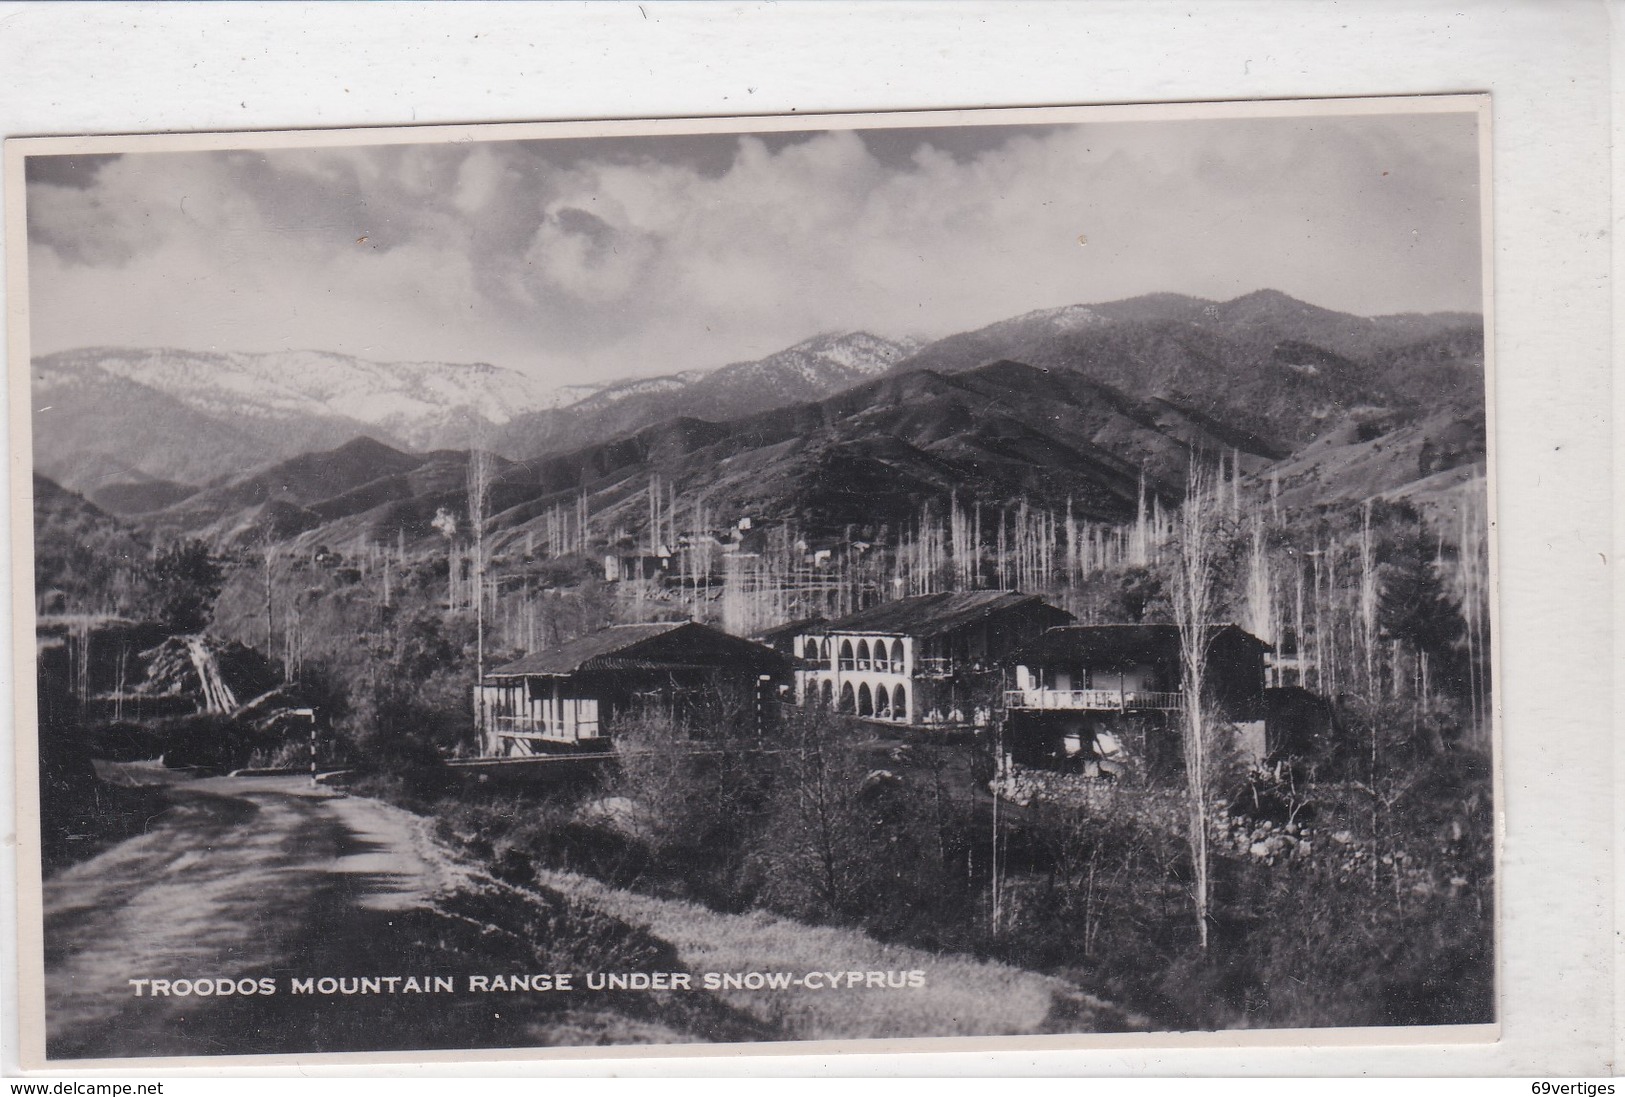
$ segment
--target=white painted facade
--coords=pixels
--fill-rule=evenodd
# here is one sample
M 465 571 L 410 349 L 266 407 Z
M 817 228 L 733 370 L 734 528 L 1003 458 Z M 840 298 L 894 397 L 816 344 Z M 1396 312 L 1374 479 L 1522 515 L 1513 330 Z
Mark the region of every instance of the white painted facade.
M 1018 665 L 1015 670 L 1014 689 L 1005 692 L 1005 706 L 1015 709 L 1110 711 L 1124 711 L 1136 709 L 1175 709 L 1181 704 L 1178 692 L 1164 689 L 1156 668 L 1148 662 L 1125 668 L 1102 669 L 1083 667 L 1052 668 Z
M 566 680 L 558 677 L 503 678 L 477 686 L 475 690 L 476 718 L 480 726 L 487 729 L 483 748 L 487 757 L 532 753 L 531 744 L 577 744 L 602 737 L 599 698 L 569 695 Z
M 795 653 L 809 666 L 796 672 L 798 703 L 823 705 L 862 716 L 908 723 L 914 710 L 916 661 L 915 640 L 910 636 L 860 633 L 839 633 L 827 635 L 803 635 L 795 641 Z

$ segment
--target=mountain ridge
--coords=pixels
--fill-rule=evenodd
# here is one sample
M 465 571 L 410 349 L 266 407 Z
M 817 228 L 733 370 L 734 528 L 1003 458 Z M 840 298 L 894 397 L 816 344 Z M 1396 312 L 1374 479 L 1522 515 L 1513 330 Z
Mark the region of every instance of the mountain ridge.
M 1135 507 L 1141 486 L 1170 502 L 1178 498 L 1192 452 L 1226 453 L 1253 475 L 1304 452 L 1291 469 L 1295 492 L 1314 492 L 1324 476 L 1399 477 L 1421 457 L 1363 457 L 1370 423 L 1419 424 L 1400 436 L 1411 449 L 1448 443 L 1452 461 L 1474 459 L 1451 424 L 1483 416 L 1482 330 L 1458 315 L 1353 318 L 1269 290 L 1218 303 L 1172 294 L 1032 311 L 924 345 L 856 332 L 820 334 L 761 359 L 705 370 L 607 383 L 571 406 L 511 417 L 503 428 L 464 432 L 446 447 L 414 447 L 387 431 L 343 417 L 303 424 L 299 453 L 214 463 L 202 483 L 155 475 L 137 453 L 81 455 L 81 468 L 130 480 L 93 492 L 163 528 L 228 540 L 264 535 L 297 536 L 331 526 L 375 536 L 427 537 L 436 509 L 462 507 L 470 442 L 498 456 L 492 499 L 498 535 L 522 531 L 549 507 L 586 492 L 595 514 L 634 532 L 648 518 L 636 503 L 651 476 L 731 513 L 836 526 L 868 527 L 906 521 L 923 499 L 956 495 L 995 508 L 1027 500 L 1103 521 L 1119 521 Z M 111 431 L 124 396 L 182 419 L 198 466 L 217 443 L 221 425 L 191 406 L 114 374 L 117 406 L 99 408 L 98 428 Z M 248 419 L 238 427 L 250 446 L 261 444 L 265 422 Z
M 593 384 L 554 386 L 491 363 L 379 362 L 322 351 L 251 353 L 108 347 L 82 348 L 40 356 L 32 362 L 36 433 L 36 464 L 64 485 L 93 494 L 109 486 L 155 479 L 200 487 L 223 473 L 245 473 L 266 461 L 333 446 L 362 435 L 414 451 L 478 444 L 504 453 L 522 449 L 539 424 L 559 429 L 554 412 L 571 407 L 585 437 L 604 437 L 684 407 L 742 413 L 766 404 L 825 394 L 888 363 L 910 348 L 862 332 L 818 335 L 763 359 L 657 377 L 621 378 Z M 775 389 L 776 372 L 792 387 Z M 874 362 L 852 349 L 863 344 Z

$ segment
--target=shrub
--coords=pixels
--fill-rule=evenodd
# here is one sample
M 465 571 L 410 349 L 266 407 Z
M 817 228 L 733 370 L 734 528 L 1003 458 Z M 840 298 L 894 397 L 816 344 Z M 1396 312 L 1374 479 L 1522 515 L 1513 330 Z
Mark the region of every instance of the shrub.
M 152 585 L 157 602 L 159 617 L 178 633 L 198 633 L 207 625 L 212 615 L 214 603 L 221 590 L 223 571 L 204 543 L 196 540 L 186 540 L 162 550 L 152 563 Z
M 880 940 L 985 957 L 1064 975 L 1101 996 L 1175 1028 L 1467 1023 L 1491 1017 L 1493 984 L 1489 768 L 1483 760 L 1457 751 L 1394 753 L 1412 764 L 1380 769 L 1376 799 L 1362 783 L 1301 786 L 1287 773 L 1254 776 L 1236 788 L 1228 806 L 1240 819 L 1214 818 L 1210 947 L 1200 950 L 1191 913 L 1191 866 L 1178 790 L 1107 788 L 1077 799 L 1036 795 L 1026 807 L 1000 804 L 1001 917 L 990 910 L 992 807 L 975 776 L 975 750 L 877 743 L 870 729 L 829 714 L 796 711 L 771 741 L 697 741 L 666 718 L 640 716 L 619 746 L 641 745 L 598 781 L 503 791 L 464 787 L 429 803 L 443 830 L 510 883 L 526 884 L 542 866 L 585 873 L 617 886 L 694 900 L 728 912 L 757 906 L 806 921 L 859 927 Z M 1251 852 L 1260 835 L 1284 837 L 1267 857 Z M 398 776 L 392 794 L 410 794 Z
M 118 723 L 97 728 L 91 736 L 91 751 L 95 756 L 115 761 L 162 760 L 169 766 L 224 771 L 249 765 L 255 754 L 275 748 L 281 741 L 279 735 L 263 733 L 248 725 L 221 714 L 197 713 L 150 721 L 142 724 Z

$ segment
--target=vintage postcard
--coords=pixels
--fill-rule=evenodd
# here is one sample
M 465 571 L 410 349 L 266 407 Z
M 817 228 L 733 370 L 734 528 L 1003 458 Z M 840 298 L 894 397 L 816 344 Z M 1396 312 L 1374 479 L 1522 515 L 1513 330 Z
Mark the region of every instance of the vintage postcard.
M 1496 1035 L 1496 745 L 1489 339 L 1488 97 L 1449 97 L 23 140 L 7 142 L 24 1062 L 371 1053 L 416 1057 L 631 1053 L 636 1048 L 908 1047 L 927 1039 L 1108 1040 L 1486 1040 Z

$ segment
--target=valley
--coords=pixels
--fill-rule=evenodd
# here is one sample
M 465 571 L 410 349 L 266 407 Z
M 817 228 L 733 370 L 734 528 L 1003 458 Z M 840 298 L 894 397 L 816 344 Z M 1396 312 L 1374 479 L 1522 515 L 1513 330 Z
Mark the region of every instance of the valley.
M 1254 481 L 1276 480 L 1292 506 L 1398 491 L 1437 472 L 1483 461 L 1482 335 L 1475 318 L 1455 315 L 1360 318 L 1313 308 L 1280 294 L 1262 293 L 1220 304 L 1171 295 L 1034 313 L 918 346 L 859 334 L 819 337 L 764 359 L 705 371 L 555 391 L 494 367 L 376 366 L 334 356 L 202 356 L 165 352 L 83 351 L 36 361 L 36 469 L 140 526 L 223 545 L 279 541 L 433 543 L 435 513 L 458 507 L 471 444 L 494 455 L 488 530 L 499 544 L 535 543 L 563 511 L 586 510 L 598 541 L 649 541 L 649 516 L 676 500 L 720 523 L 784 524 L 813 539 L 895 536 L 927 502 L 1012 510 L 1024 503 L 1106 524 L 1133 518 L 1142 488 L 1166 504 L 1178 503 L 1191 453 L 1230 457 Z M 657 475 L 667 496 L 650 507 L 649 483 Z

